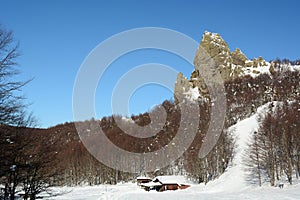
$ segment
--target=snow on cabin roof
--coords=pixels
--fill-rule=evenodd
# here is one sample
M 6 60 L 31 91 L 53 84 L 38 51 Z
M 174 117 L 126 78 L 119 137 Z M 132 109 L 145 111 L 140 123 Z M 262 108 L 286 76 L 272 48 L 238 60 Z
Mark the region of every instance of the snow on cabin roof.
M 141 186 L 150 187 L 159 186 L 163 185 L 159 182 L 155 182 L 151 181 L 151 182 L 141 184 Z
M 158 176 L 154 178 L 153 181 L 156 182 L 158 181 L 159 182 L 163 184 L 175 184 L 173 183 L 182 184 L 186 184 L 187 181 L 186 180 L 184 176 Z

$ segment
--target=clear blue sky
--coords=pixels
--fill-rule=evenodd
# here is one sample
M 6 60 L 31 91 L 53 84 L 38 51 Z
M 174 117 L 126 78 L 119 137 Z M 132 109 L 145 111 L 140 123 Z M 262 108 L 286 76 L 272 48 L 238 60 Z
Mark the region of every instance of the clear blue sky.
M 254 0 L 250 1 L 232 0 L 191 1 L 187 0 L 118 0 L 107 1 L 95 0 L 79 1 L 67 0 L 47 0 L 41 1 L 25 0 L 1 0 L 0 6 L 0 22 L 6 29 L 13 30 L 15 37 L 20 43 L 20 48 L 22 55 L 18 60 L 21 67 L 22 74 L 19 78 L 25 79 L 34 77 L 34 79 L 24 90 L 27 101 L 33 104 L 29 107 L 38 119 L 42 128 L 73 120 L 72 113 L 72 98 L 73 86 L 78 69 L 88 53 L 102 41 L 115 34 L 129 29 L 143 27 L 160 27 L 169 28 L 184 33 L 199 42 L 205 30 L 220 33 L 232 50 L 238 47 L 250 58 L 262 56 L 267 60 L 273 59 L 277 57 L 295 59 L 300 58 L 299 50 L 300 40 L 300 14 L 299 10 L 300 4 L 298 0 Z M 157 51 L 148 51 L 118 61 L 119 66 L 124 66 L 128 68 L 116 67 L 112 69 L 106 80 L 107 90 L 112 90 L 114 84 L 120 76 L 130 68 L 142 63 L 156 62 L 169 64 L 186 75 L 191 73 L 192 67 L 173 56 L 167 54 L 156 57 Z M 131 113 L 137 113 L 146 111 L 154 105 L 172 97 L 172 92 L 155 85 L 149 85 L 138 90 L 133 96 L 129 103 Z M 98 91 L 96 100 L 97 116 L 110 115 L 110 97 L 109 92 L 105 95 Z

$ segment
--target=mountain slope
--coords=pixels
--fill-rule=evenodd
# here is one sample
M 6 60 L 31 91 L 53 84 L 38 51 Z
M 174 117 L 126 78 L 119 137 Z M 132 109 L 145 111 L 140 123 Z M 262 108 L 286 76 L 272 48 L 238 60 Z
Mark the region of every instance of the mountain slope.
M 90 187 L 63 188 L 72 192 L 62 196 L 56 197 L 54 198 L 58 200 L 105 200 L 109 199 L 116 200 L 141 200 L 139 199 L 148 200 L 158 199 L 165 200 L 171 199 L 190 200 L 196 200 L 200 199 L 207 200 L 236 200 L 240 199 L 263 200 L 273 199 L 278 200 L 286 199 L 293 200 L 298 200 L 299 194 L 300 184 L 289 186 L 287 186 L 283 189 L 272 187 L 252 187 L 248 186 L 245 180 L 245 173 L 242 160 L 243 154 L 247 146 L 247 142 L 252 133 L 259 128 L 257 119 L 258 115 L 263 114 L 267 109 L 269 104 L 265 104 L 259 108 L 255 114 L 250 117 L 243 120 L 230 127 L 230 130 L 236 139 L 236 155 L 228 169 L 218 179 L 211 181 L 206 185 L 202 184 L 196 184 L 185 190 L 159 192 L 153 191 L 147 192 L 139 188 L 136 184 L 132 183 L 113 185 L 105 185 Z
M 265 112 L 269 104 L 269 103 L 259 107 L 256 113 L 250 117 L 245 119 L 230 127 L 229 130 L 232 133 L 236 143 L 236 149 L 234 158 L 230 167 L 226 171 L 225 173 L 220 176 L 217 180 L 209 182 L 205 188 L 205 190 L 222 191 L 238 191 L 246 189 L 248 186 L 245 179 L 245 171 L 243 161 L 243 157 L 246 147 L 247 149 L 247 144 L 250 138 L 251 134 L 258 129 L 259 125 L 257 119 L 259 115 Z

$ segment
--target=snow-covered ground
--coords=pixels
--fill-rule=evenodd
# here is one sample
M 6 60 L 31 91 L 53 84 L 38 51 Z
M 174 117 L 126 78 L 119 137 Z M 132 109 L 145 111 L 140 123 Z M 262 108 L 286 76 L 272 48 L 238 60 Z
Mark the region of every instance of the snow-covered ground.
M 258 112 L 254 115 L 237 123 L 237 124 L 231 127 L 232 132 L 236 138 L 236 154 L 231 165 L 223 175 L 216 180 L 210 182 L 206 185 L 192 185 L 190 188 L 183 190 L 159 192 L 153 191 L 148 192 L 141 189 L 134 183 L 130 183 L 114 185 L 105 185 L 89 187 L 79 187 L 69 188 L 71 187 L 57 188 L 56 190 L 68 192 L 66 194 L 52 198 L 50 199 L 65 200 L 113 200 L 117 199 L 124 200 L 146 200 L 159 199 L 161 200 L 170 199 L 174 200 L 179 199 L 195 200 L 201 199 L 206 200 L 217 200 L 221 199 L 232 200 L 247 199 L 256 200 L 296 200 L 300 199 L 300 184 L 290 186 L 286 184 L 283 189 L 267 186 L 259 187 L 249 186 L 245 180 L 245 172 L 243 168 L 242 157 L 249 137 L 258 127 L 257 119 L 258 113 L 262 113 L 267 108 L 267 104 L 258 109 Z
M 152 200 L 156 199 L 165 200 L 197 200 L 201 199 L 206 200 L 238 200 L 242 199 L 247 200 L 300 200 L 300 185 L 286 186 L 282 189 L 272 187 L 250 188 L 240 188 L 239 190 L 231 191 L 217 191 L 220 190 L 216 187 L 215 189 L 211 188 L 207 190 L 201 185 L 192 185 L 192 187 L 184 190 L 172 191 L 159 192 L 153 191 L 147 192 L 139 188 L 136 184 L 129 183 L 110 186 L 106 185 L 87 187 L 63 188 L 59 190 L 68 191 L 70 192 L 64 195 L 51 198 L 51 200 L 55 199 L 56 200 Z

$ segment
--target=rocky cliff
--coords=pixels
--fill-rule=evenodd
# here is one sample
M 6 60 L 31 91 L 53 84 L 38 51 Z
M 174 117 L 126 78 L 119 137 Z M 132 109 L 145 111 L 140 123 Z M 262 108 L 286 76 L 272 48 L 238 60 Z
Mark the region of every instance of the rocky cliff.
M 204 54 L 208 57 L 207 62 L 213 62 L 212 66 L 214 67 L 215 73 L 219 73 L 221 77 L 223 82 L 235 79 L 235 78 L 248 75 L 252 76 L 256 76 L 262 73 L 269 73 L 271 64 L 266 61 L 261 57 L 256 58 L 249 60 L 243 52 L 238 48 L 233 51 L 231 51 L 228 45 L 218 33 L 204 32 L 200 45 L 197 52 L 195 56 L 194 63 L 195 69 L 192 73 L 190 79 L 188 79 L 181 73 L 179 73 L 176 82 L 174 92 L 176 102 L 181 102 L 183 98 L 187 98 L 193 100 L 197 100 L 204 99 L 202 97 L 208 97 L 208 89 L 206 79 L 202 77 L 204 68 L 200 66 L 205 64 L 205 60 L 201 54 Z

